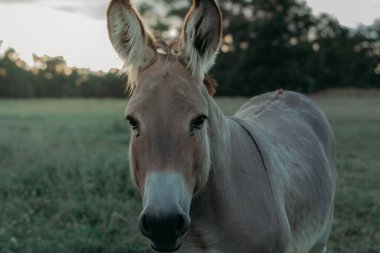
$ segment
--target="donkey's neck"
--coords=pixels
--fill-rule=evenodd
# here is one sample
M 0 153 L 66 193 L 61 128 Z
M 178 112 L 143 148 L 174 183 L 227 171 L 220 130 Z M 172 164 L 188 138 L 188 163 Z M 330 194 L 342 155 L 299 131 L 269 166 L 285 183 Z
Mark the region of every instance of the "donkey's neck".
M 211 170 L 218 170 L 222 164 L 226 164 L 230 158 L 229 153 L 230 134 L 229 123 L 227 119 L 218 105 L 211 96 L 207 96 L 209 111 L 209 131 L 208 133 L 210 148 Z
M 208 134 L 210 150 L 210 173 L 209 177 L 215 177 L 217 174 L 219 178 L 224 176 L 231 162 L 231 135 L 230 122 L 224 115 L 218 104 L 215 101 L 210 95 L 206 94 L 205 96 L 208 104 L 209 114 L 208 120 L 209 124 Z M 205 188 L 210 188 L 209 183 Z
M 205 97 L 208 103 L 209 111 L 208 119 L 209 129 L 208 133 L 210 149 L 210 157 L 211 163 L 208 181 L 202 192 L 194 198 L 192 202 L 191 215 L 192 220 L 187 242 L 190 248 L 198 249 L 202 248 L 202 252 L 209 252 L 207 249 L 213 248 L 213 245 L 219 244 L 220 238 L 214 237 L 216 228 L 211 224 L 215 224 L 215 220 L 218 217 L 214 215 L 215 207 L 225 196 L 229 189 L 221 189 L 225 186 L 228 188 L 228 169 L 231 162 L 230 135 L 229 121 L 224 115 L 222 111 L 212 97 L 205 93 Z
M 245 252 L 244 246 L 249 242 L 255 247 L 269 247 L 266 238 L 260 238 L 258 231 L 265 237 L 266 231 L 273 228 L 264 224 L 272 224 L 273 219 L 270 209 L 272 205 L 267 198 L 265 193 L 271 191 L 267 184 L 267 179 L 258 150 L 248 135 L 237 122 L 226 117 L 212 98 L 208 96 L 209 110 L 209 139 L 211 155 L 211 166 L 207 184 L 201 193 L 193 199 L 191 206 L 191 223 L 187 241 L 191 248 L 198 249 L 188 252 Z M 261 215 L 253 219 L 249 218 L 253 213 Z M 234 233 L 241 233 L 241 238 L 233 237 Z M 251 189 L 250 194 L 241 189 Z M 246 194 L 246 198 L 240 198 L 241 194 Z M 266 226 L 256 226 L 262 224 Z M 270 244 L 273 237 L 268 242 Z M 255 219 L 259 219 L 256 223 Z M 243 221 L 251 221 L 249 223 Z

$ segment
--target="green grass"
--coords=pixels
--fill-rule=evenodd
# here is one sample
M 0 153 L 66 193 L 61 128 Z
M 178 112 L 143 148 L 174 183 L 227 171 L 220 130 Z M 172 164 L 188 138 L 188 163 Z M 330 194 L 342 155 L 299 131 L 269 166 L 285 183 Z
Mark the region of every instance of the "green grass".
M 371 253 L 380 253 L 380 247 L 380 94 L 378 93 L 359 96 L 326 95 L 314 97 L 314 101 L 318 103 L 325 112 L 333 127 L 336 139 L 337 159 L 338 179 L 333 232 L 329 244 L 330 252 Z
M 127 125 L 123 118 L 123 112 L 126 101 L 116 100 L 28 100 L 24 101 L 0 101 L 0 198 L 0 252 L 145 252 L 144 247 L 135 243 L 140 240 L 136 228 L 136 215 L 141 207 L 129 179 L 127 148 L 129 138 Z
M 51 252 L 58 253 L 83 253 L 114 252 L 133 253 L 150 252 L 145 248 L 146 242 L 138 233 L 136 221 L 142 205 L 129 179 L 128 156 L 129 131 L 123 115 L 127 100 L 0 100 L 0 253 L 16 252 L 27 253 Z M 380 252 L 380 152 L 380 96 L 340 96 L 328 95 L 312 97 L 325 111 L 333 126 L 337 142 L 337 161 L 339 176 L 334 227 L 329 246 L 331 252 Z M 221 98 L 217 100 L 228 114 L 231 114 L 246 100 Z

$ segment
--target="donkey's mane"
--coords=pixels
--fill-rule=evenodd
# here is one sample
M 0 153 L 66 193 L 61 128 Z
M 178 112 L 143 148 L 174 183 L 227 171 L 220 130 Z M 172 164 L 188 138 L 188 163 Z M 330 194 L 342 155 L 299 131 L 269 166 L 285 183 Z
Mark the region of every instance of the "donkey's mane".
M 217 82 L 216 81 L 212 76 L 213 75 L 207 75 L 204 80 L 203 82 L 208 92 L 211 96 L 214 96 L 216 93 Z

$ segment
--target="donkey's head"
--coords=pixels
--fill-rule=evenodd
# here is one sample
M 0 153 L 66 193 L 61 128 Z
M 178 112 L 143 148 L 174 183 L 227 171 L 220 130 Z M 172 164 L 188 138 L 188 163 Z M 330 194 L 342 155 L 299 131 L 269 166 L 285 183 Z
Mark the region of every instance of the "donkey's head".
M 210 163 L 210 151 L 207 132 L 209 109 L 206 97 L 212 89 L 204 80 L 206 73 L 213 64 L 220 46 L 222 26 L 220 10 L 215 0 L 195 0 L 185 20 L 181 37 L 174 43 L 156 42 L 144 26 L 141 19 L 128 0 L 112 0 L 108 12 L 108 26 L 110 38 L 114 48 L 125 63 L 124 68 L 128 75 L 132 95 L 126 110 L 126 118 L 130 123 L 132 131 L 130 149 L 131 170 L 135 184 L 143 197 L 144 208 L 139 219 L 140 231 L 152 241 L 152 247 L 159 251 L 171 252 L 179 248 L 190 223 L 189 212 L 192 197 L 204 187 L 209 173 Z

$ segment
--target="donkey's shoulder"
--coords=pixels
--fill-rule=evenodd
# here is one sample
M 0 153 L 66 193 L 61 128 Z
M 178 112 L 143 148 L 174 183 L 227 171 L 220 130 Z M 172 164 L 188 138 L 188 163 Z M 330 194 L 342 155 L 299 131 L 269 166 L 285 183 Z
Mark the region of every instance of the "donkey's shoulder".
M 331 149 L 334 145 L 334 139 L 332 130 L 324 114 L 319 108 L 311 99 L 304 95 L 296 92 L 288 91 L 279 90 L 267 93 L 254 97 L 247 102 L 235 113 L 234 117 L 245 120 L 250 127 L 252 131 L 258 132 L 259 128 L 268 133 L 286 133 L 285 136 L 299 136 L 302 132 L 305 138 L 311 134 L 317 137 L 324 147 L 328 149 L 328 153 L 333 153 Z

